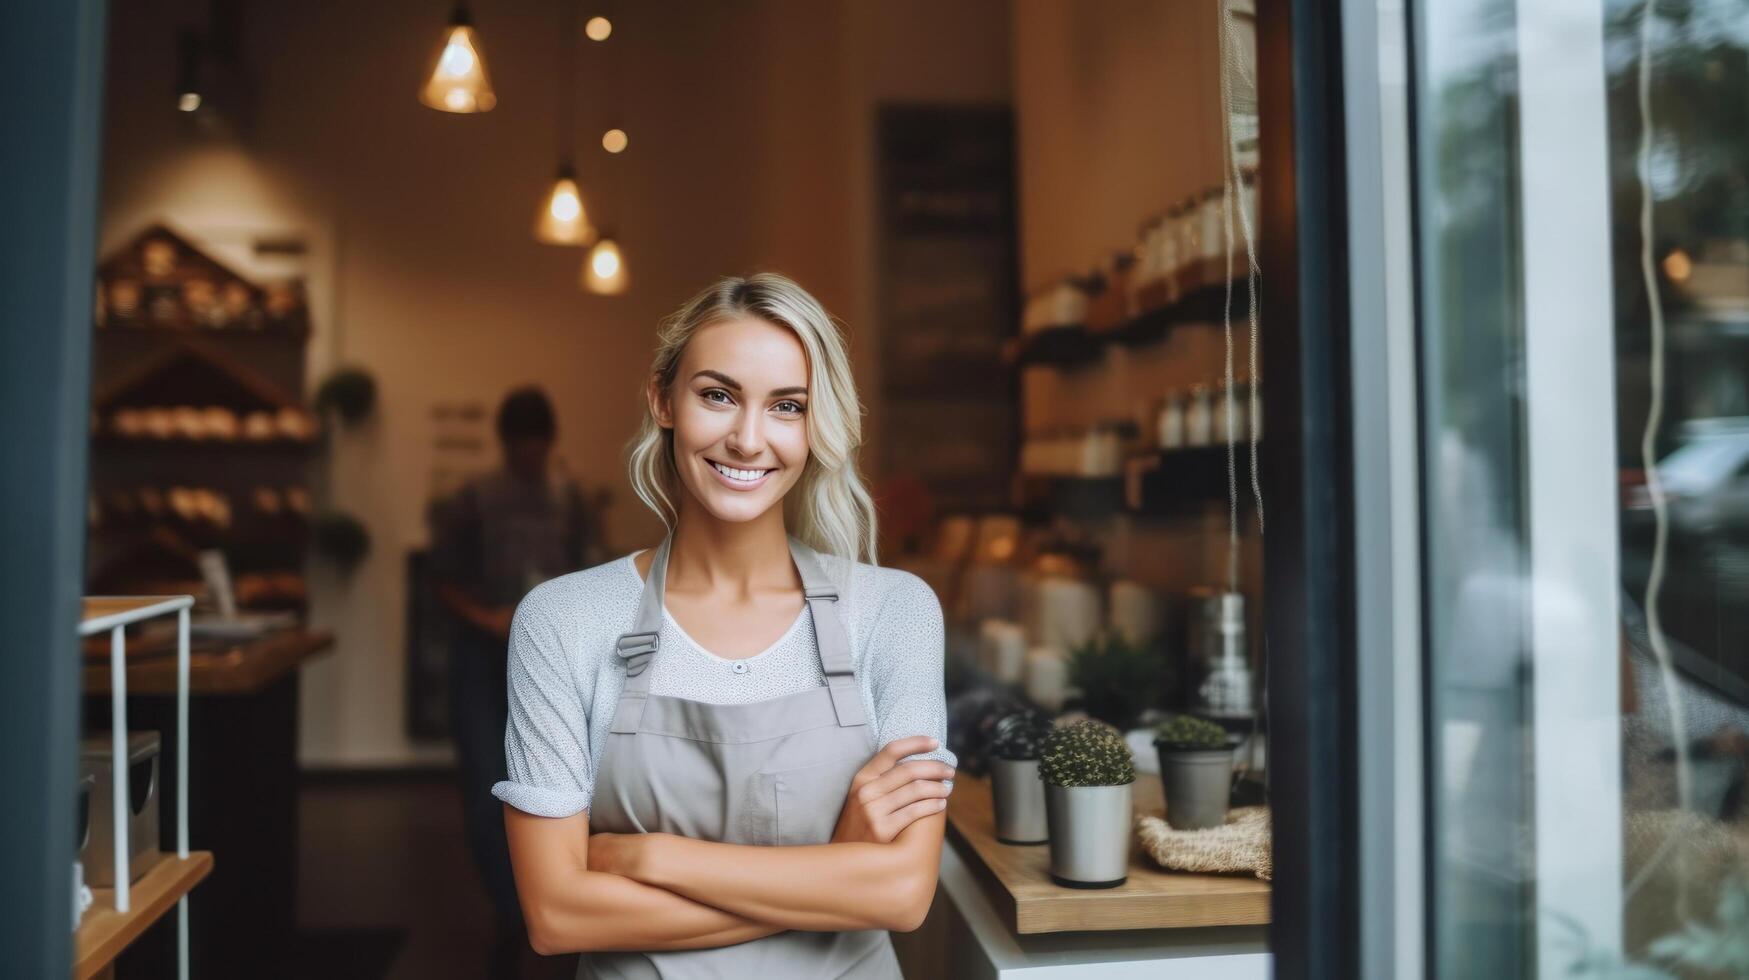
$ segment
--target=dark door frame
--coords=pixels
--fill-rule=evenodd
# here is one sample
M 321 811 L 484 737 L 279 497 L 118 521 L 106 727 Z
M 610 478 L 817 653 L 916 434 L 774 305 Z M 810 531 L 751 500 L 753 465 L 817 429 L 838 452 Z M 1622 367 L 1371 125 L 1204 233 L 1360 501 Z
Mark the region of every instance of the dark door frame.
M 1262 379 L 1267 432 L 1260 460 L 1269 507 L 1265 549 L 1265 617 L 1274 845 L 1271 942 L 1277 978 L 1346 978 L 1360 975 L 1355 647 L 1352 451 L 1350 436 L 1346 206 L 1340 15 L 1336 5 L 1309 0 L 1258 0 L 1258 90 L 1261 142 Z
M 106 7 L 104 0 L 33 2 L 7 2 L 0 40 L 0 117 L 6 120 L 4 181 L 0 181 L 0 213 L 8 217 L 0 271 L 0 560 L 0 620 L 8 647 L 0 661 L 0 783 L 8 789 L 8 832 L 0 836 L 0 934 L 8 976 L 61 977 L 71 973 L 76 772 L 81 677 L 76 635 L 83 578 L 94 253 L 99 178 Z

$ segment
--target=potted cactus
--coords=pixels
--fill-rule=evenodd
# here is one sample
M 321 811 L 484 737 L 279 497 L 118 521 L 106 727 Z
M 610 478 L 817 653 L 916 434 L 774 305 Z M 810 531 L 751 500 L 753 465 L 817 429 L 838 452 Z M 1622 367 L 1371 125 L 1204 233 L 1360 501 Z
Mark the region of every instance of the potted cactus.
M 1039 777 L 1040 751 L 1053 726 L 1050 718 L 1033 709 L 1025 709 L 1008 714 L 999 720 L 994 729 L 990 752 L 991 783 L 997 840 L 1006 844 L 1038 844 L 1047 841 L 1048 833 L 1044 787 Z
M 1155 727 L 1153 741 L 1159 757 L 1167 823 L 1175 829 L 1192 830 L 1220 826 L 1226 820 L 1233 769 L 1233 751 L 1224 729 L 1213 722 L 1187 715 L 1179 715 Z
M 1052 729 L 1041 750 L 1039 776 L 1045 787 L 1052 878 L 1064 887 L 1103 888 L 1121 885 L 1127 878 L 1133 816 L 1131 790 L 1135 777 L 1132 753 L 1122 734 L 1110 724 L 1092 719 L 1086 719 Z

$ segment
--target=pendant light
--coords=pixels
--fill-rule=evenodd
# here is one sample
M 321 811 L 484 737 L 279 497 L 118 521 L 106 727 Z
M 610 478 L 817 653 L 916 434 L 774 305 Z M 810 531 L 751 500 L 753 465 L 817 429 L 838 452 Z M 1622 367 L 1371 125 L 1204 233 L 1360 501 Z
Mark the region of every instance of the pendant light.
M 458 3 L 435 56 L 428 80 L 419 92 L 420 101 L 427 106 L 447 112 L 468 113 L 489 111 L 495 106 L 496 100 L 487 75 L 477 36 L 465 3 Z
M 583 268 L 582 283 L 587 290 L 598 295 L 622 295 L 630 285 L 623 255 L 616 240 L 605 231 L 589 252 Z
M 625 293 L 630 285 L 625 256 L 616 237 L 611 230 L 604 229 L 584 260 L 580 277 L 582 288 L 598 295 L 619 295 Z M 618 168 L 622 165 L 614 158 L 626 148 L 623 130 L 616 129 L 610 131 L 620 133 L 619 141 L 610 141 L 604 138 L 603 146 L 609 153 L 610 189 L 613 211 L 619 211 L 620 179 Z M 619 42 L 615 42 L 615 47 L 606 58 L 607 82 L 605 86 L 606 102 L 618 112 L 618 60 L 617 49 Z M 594 41 L 605 43 L 613 32 L 610 8 L 608 15 L 592 19 L 587 35 Z
M 555 180 L 536 217 L 535 232 L 537 240 L 550 244 L 573 246 L 587 245 L 595 234 L 587 218 L 580 188 L 568 160 L 560 165 Z
M 576 32 L 576 0 L 566 0 L 559 31 L 560 45 L 557 77 L 560 81 L 558 103 L 557 141 L 561 156 L 555 179 L 535 218 L 535 238 L 542 243 L 570 246 L 587 245 L 594 239 L 595 231 L 588 219 L 581 189 L 576 179 L 572 158 L 575 128 L 574 95 L 577 85 L 575 45 Z

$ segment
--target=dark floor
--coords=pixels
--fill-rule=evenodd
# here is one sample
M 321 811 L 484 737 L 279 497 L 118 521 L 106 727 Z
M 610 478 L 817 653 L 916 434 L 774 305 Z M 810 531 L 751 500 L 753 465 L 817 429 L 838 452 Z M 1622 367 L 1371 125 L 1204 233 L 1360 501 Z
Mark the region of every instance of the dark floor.
M 307 775 L 300 788 L 298 911 L 301 957 L 312 961 L 311 975 L 399 980 L 485 979 L 493 932 L 489 903 L 466 849 L 460 805 L 451 775 L 439 773 L 379 777 Z M 576 956 L 539 957 L 523 945 L 522 980 L 572 980 Z

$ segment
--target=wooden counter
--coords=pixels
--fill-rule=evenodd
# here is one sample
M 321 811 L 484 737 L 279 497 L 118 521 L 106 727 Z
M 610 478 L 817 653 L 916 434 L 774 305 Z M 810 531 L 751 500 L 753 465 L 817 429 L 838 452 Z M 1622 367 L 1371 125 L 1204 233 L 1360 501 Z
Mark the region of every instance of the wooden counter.
M 190 656 L 190 692 L 192 696 L 249 694 L 263 690 L 313 656 L 334 646 L 334 634 L 330 630 L 294 628 L 267 633 L 253 639 L 192 648 Z M 173 644 L 166 653 L 160 644 L 151 645 L 149 654 L 133 652 L 133 640 L 129 640 L 126 687 L 129 695 L 175 695 L 177 661 Z M 88 655 L 84 668 L 84 689 L 87 694 L 107 694 L 110 690 L 110 669 L 106 653 L 101 660 Z
M 974 871 L 1008 926 L 1017 934 L 1084 931 L 1263 925 L 1270 920 L 1270 883 L 1247 876 L 1179 873 L 1164 870 L 1142 851 L 1133 833 L 1128 878 L 1123 885 L 1105 889 L 1075 889 L 1054 884 L 1049 875 L 1049 845 L 1007 845 L 995 840 L 992 798 L 988 778 L 962 774 L 956 776 L 949 800 L 949 835 Z M 1139 811 L 1158 810 L 1161 798 L 1159 777 L 1139 772 L 1132 787 L 1134 804 Z
M 75 980 L 88 980 L 109 965 L 125 948 L 174 907 L 179 899 L 212 871 L 214 860 L 211 852 L 191 850 L 186 860 L 169 853 L 130 886 L 130 910 L 124 913 L 115 911 L 114 888 L 92 888 L 94 902 L 84 913 L 74 934 L 74 961 L 72 975 Z

